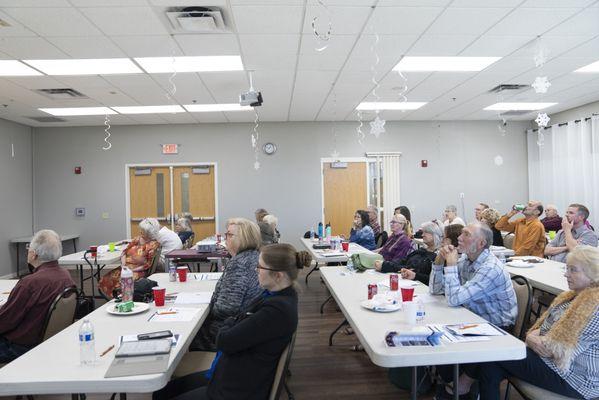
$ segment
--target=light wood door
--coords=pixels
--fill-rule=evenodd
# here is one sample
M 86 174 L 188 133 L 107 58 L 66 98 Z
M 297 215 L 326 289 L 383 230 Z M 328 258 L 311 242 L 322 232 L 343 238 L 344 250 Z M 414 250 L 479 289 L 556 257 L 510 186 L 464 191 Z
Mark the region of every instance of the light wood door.
M 215 177 L 214 165 L 204 166 L 174 167 L 173 175 L 174 201 L 174 207 L 175 217 L 184 212 L 190 212 L 194 218 L 192 225 L 196 242 L 202 239 L 216 234 L 216 223 L 215 218 L 216 214 Z
M 171 210 L 170 193 L 170 172 L 169 167 L 130 167 L 129 172 L 130 194 L 130 214 L 131 236 L 134 237 L 139 235 L 139 229 L 138 225 L 141 220 L 148 217 L 152 217 L 157 218 L 161 225 L 166 226 L 170 228 L 171 224 L 170 217 Z
M 367 205 L 367 166 L 366 162 L 347 162 L 347 168 L 331 168 L 331 163 L 323 163 L 324 214 L 325 218 L 324 224 L 331 222 L 332 235 L 349 235 L 352 224 L 355 211 L 359 209 L 365 209 Z

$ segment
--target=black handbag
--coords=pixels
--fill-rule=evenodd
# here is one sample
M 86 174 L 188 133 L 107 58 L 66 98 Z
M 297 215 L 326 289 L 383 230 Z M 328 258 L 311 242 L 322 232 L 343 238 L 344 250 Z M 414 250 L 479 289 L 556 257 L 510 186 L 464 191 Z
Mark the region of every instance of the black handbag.
M 134 282 L 134 286 L 133 301 L 136 302 L 144 302 L 148 303 L 153 301 L 153 292 L 152 288 L 158 286 L 158 282 L 145 278 L 141 278 Z

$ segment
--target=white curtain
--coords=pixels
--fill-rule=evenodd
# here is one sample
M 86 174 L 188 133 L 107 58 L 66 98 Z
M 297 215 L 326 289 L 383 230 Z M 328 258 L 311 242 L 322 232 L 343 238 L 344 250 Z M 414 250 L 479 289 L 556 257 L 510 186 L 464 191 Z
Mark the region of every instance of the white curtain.
M 530 199 L 541 200 L 544 204 L 556 204 L 561 216 L 570 203 L 580 203 L 589 208 L 590 212 L 589 222 L 599 230 L 599 115 L 592 118 L 578 122 L 571 121 L 562 126 L 555 125 L 543 130 L 544 140 L 542 145 L 538 145 L 538 133 L 531 130 L 527 131 L 529 186 Z
M 390 232 L 390 221 L 393 216 L 395 207 L 400 206 L 400 155 L 381 155 L 380 158 L 383 174 L 383 190 L 383 202 L 384 220 L 383 229 L 387 230 L 387 232 Z

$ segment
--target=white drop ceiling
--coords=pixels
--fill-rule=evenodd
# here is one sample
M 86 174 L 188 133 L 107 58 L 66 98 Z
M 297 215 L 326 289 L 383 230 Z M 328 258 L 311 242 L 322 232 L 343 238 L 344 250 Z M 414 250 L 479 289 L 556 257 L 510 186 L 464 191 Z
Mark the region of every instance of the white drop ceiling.
M 144 106 L 176 104 L 237 103 L 239 93 L 249 88 L 248 70 L 254 70 L 254 86 L 263 93 L 264 105 L 257 110 L 262 121 L 312 121 L 357 120 L 356 107 L 361 101 L 372 101 L 374 52 L 380 57 L 374 76 L 381 84 L 377 91 L 381 101 L 399 101 L 399 89 L 404 82 L 392 69 L 403 56 L 499 56 L 504 58 L 480 72 L 406 72 L 409 101 L 429 103 L 416 111 L 381 111 L 386 120 L 491 120 L 499 118 L 497 113 L 482 109 L 497 102 L 558 102 L 547 110 L 549 114 L 599 100 L 599 73 L 573 73 L 574 70 L 599 60 L 599 0 L 324 0 L 332 19 L 332 35 L 328 47 L 322 51 L 312 31 L 311 22 L 316 16 L 319 31 L 327 31 L 327 12 L 313 0 L 0 0 L 0 18 L 11 26 L 0 28 L 0 59 L 49 59 L 241 55 L 246 72 L 178 73 L 173 79 L 177 91 L 169 100 L 170 74 L 0 77 L 0 117 L 32 126 L 60 126 L 103 125 L 104 116 L 61 117 L 66 121 L 58 123 L 39 123 L 29 117 L 48 117 L 37 108 L 50 107 Z M 165 13 L 169 7 L 206 6 L 220 8 L 230 32 L 209 34 L 174 34 Z M 135 124 L 226 122 L 251 122 L 254 118 L 253 112 L 211 112 L 203 113 L 116 115 L 110 116 L 112 125 Z M 488 91 L 499 84 L 531 84 L 536 76 L 548 76 L 552 84 L 547 94 L 536 94 L 533 89 L 497 94 Z M 53 100 L 34 91 L 48 88 L 72 88 L 86 95 L 87 99 Z M 538 36 L 549 53 L 547 63 L 538 69 L 533 61 Z M 529 113 L 516 119 L 533 119 Z M 364 111 L 364 119 L 373 117 Z

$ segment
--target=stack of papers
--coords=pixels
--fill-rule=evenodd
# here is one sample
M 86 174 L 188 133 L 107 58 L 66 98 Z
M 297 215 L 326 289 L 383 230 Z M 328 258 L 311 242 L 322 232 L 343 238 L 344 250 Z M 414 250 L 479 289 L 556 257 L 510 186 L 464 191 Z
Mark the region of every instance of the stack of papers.
M 209 304 L 212 296 L 213 292 L 197 292 L 195 293 L 179 293 L 176 298 L 175 303 L 176 305 L 199 304 Z
M 454 334 L 465 336 L 501 336 L 506 334 L 499 330 L 492 325 L 488 323 L 472 323 L 470 324 L 448 325 L 445 327 Z
M 192 274 L 196 281 L 197 280 L 206 281 L 215 280 L 219 280 L 221 277 L 223 273 L 221 272 L 216 272 L 214 273 L 198 273 Z
M 148 318 L 148 322 L 188 322 L 192 321 L 200 309 L 196 308 L 172 308 L 168 309 L 157 311 Z

